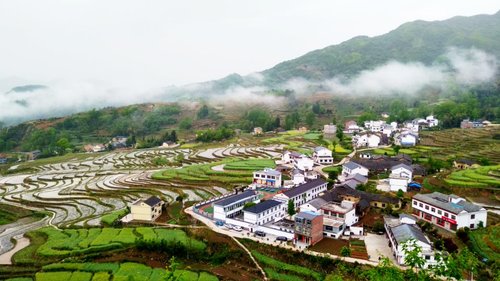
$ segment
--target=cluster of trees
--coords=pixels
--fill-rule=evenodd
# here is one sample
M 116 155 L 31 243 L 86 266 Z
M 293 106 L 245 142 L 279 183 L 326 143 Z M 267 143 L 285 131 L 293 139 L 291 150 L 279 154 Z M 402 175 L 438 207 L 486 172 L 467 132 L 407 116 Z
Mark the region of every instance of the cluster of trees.
M 261 127 L 265 131 L 270 131 L 274 130 L 280 126 L 281 121 L 279 116 L 273 117 L 268 111 L 261 109 L 252 109 L 244 114 L 241 120 L 238 125 L 242 129 L 247 131 L 251 131 L 256 127 Z
M 235 134 L 234 130 L 225 126 L 221 126 L 220 128 L 216 129 L 211 129 L 200 131 L 197 132 L 196 139 L 197 141 L 206 142 L 219 141 L 232 138 Z

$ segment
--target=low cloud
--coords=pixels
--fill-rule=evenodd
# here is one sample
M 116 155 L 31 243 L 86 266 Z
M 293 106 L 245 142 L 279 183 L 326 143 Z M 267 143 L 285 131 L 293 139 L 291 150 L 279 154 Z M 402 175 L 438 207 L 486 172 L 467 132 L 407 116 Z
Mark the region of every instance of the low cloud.
M 257 72 L 244 77 L 245 86 L 233 86 L 228 88 L 215 81 L 168 88 L 147 90 L 143 85 L 134 87 L 124 86 L 119 88 L 95 82 L 61 82 L 49 83 L 47 89 L 40 89 L 30 92 L 0 93 L 0 121 L 9 124 L 32 119 L 52 117 L 108 106 L 121 106 L 137 103 L 180 100 L 189 101 L 204 99 L 215 104 L 225 103 L 262 104 L 281 106 L 286 102 L 287 98 L 269 94 L 270 90 L 262 85 L 265 78 Z M 431 65 L 415 62 L 404 63 L 396 61 L 391 61 L 371 69 L 365 70 L 350 79 L 340 76 L 322 81 L 310 81 L 300 78 L 291 79 L 274 89 L 293 90 L 298 94 L 309 94 L 319 90 L 350 95 L 371 94 L 390 94 L 395 93 L 415 95 L 428 86 L 443 90 L 451 83 L 462 85 L 474 85 L 492 81 L 497 77 L 498 61 L 496 57 L 481 50 L 473 48 L 469 49 L 449 48 L 447 52 L 438 58 L 437 62 Z

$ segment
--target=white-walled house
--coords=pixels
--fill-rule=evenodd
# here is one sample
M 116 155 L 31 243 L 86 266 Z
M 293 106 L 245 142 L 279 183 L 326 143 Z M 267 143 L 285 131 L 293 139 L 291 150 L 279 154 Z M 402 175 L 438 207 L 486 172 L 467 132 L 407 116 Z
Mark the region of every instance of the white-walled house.
M 405 131 L 407 132 L 402 132 L 402 133 L 396 136 L 395 141 L 396 144 L 402 146 L 406 147 L 415 146 L 417 143 L 419 138 L 417 134 L 413 132 Z
M 298 158 L 296 158 L 293 160 L 294 168 L 305 172 L 306 171 L 312 171 L 313 169 L 314 163 L 313 159 L 310 158 L 304 155 L 300 155 L 302 156 Z
M 255 225 L 263 225 L 270 222 L 275 222 L 280 220 L 284 218 L 287 214 L 287 203 L 275 200 L 267 200 L 259 203 L 253 206 L 243 210 L 244 218 L 243 220 L 248 223 Z
M 274 187 L 278 188 L 282 186 L 282 176 L 280 172 L 270 168 L 265 168 L 264 170 L 258 171 L 253 172 L 253 183 L 258 186 L 273 187 Z
M 363 176 L 367 177 L 368 175 L 369 170 L 365 167 L 359 164 L 352 161 L 343 164 L 342 169 L 342 176 L 345 178 L 359 174 Z
M 357 125 L 356 121 L 352 120 L 345 122 L 344 127 L 344 133 L 349 134 L 351 134 L 360 132 L 361 128 Z
M 328 124 L 324 125 L 323 133 L 329 135 L 331 135 L 336 134 L 337 126 L 333 124 Z
M 314 199 L 327 190 L 327 182 L 320 178 L 305 183 L 303 184 L 285 191 L 274 196 L 273 199 L 287 203 L 291 199 L 294 203 L 295 209 L 309 201 Z
M 448 195 L 437 192 L 434 192 L 429 194 L 416 194 L 412 200 L 413 215 L 420 219 L 424 220 L 446 229 L 453 231 L 455 231 L 460 228 L 467 227 L 471 229 L 475 229 L 481 226 L 486 227 L 487 219 L 487 211 L 484 207 L 468 202 L 464 199 L 453 194 Z
M 325 165 L 329 165 L 333 163 L 332 151 L 324 147 L 319 146 L 321 147 L 315 147 L 313 154 L 313 160 L 316 164 Z
M 386 121 L 382 120 L 375 121 L 371 120 L 370 121 L 366 121 L 364 122 L 364 126 L 368 131 L 375 132 L 381 132 L 383 129 L 383 127 L 386 123 Z
M 408 224 L 403 222 L 401 219 L 388 217 L 384 217 L 384 226 L 386 230 L 386 235 L 389 241 L 390 246 L 396 260 L 399 265 L 404 265 L 406 254 L 404 250 L 406 243 L 409 251 L 413 248 L 410 246 L 414 243 L 421 248 L 421 252 L 420 256 L 425 260 L 424 268 L 436 264 L 435 253 L 431 242 L 428 237 L 424 234 L 416 224 L 412 223 Z
M 295 169 L 292 173 L 292 175 L 291 180 L 292 180 L 294 185 L 298 185 L 302 184 L 306 182 L 306 175 L 305 177 L 304 173 L 297 169 Z
M 391 170 L 391 175 L 390 173 L 389 180 L 390 190 L 393 191 L 398 192 L 396 191 L 401 190 L 406 193 L 408 184 L 412 181 L 413 175 L 413 169 L 411 166 L 404 164 L 399 164 L 397 165 L 392 167 Z
M 252 202 L 256 203 L 260 202 L 259 196 L 256 191 L 251 190 L 247 190 L 242 192 L 233 194 L 228 196 L 221 200 L 217 201 L 213 203 L 214 219 L 219 220 L 225 221 L 227 218 L 231 218 L 241 214 L 245 204 Z
M 290 151 L 285 151 L 282 156 L 282 162 L 286 164 L 294 163 L 292 162 L 297 158 L 303 157 L 302 156 L 302 154 L 296 152 Z
M 155 196 L 152 196 L 145 200 L 139 199 L 132 203 L 131 210 L 132 220 L 149 221 L 154 221 L 161 215 L 162 211 L 162 207 L 164 203 L 162 200 Z
M 426 120 L 428 124 L 428 127 L 433 127 L 438 126 L 439 122 L 439 120 L 432 115 L 430 115 L 426 117 Z
M 375 134 L 367 133 L 365 133 L 360 135 L 355 138 L 353 138 L 354 145 L 359 148 L 362 147 L 377 147 L 379 146 L 381 142 L 381 138 L 379 135 Z

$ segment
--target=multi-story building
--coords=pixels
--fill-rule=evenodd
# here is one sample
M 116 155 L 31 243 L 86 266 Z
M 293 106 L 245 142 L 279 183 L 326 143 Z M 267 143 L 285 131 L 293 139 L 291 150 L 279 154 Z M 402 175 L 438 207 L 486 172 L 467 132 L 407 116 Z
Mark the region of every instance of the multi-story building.
M 232 218 L 237 216 L 241 214 L 245 204 L 252 202 L 257 203 L 261 201 L 256 191 L 248 190 L 243 192 L 230 195 L 221 200 L 217 201 L 213 203 L 214 219 L 217 220 L 226 220 L 226 218 Z
M 328 165 L 333 163 L 332 151 L 324 147 L 317 147 L 314 149 L 313 156 L 313 161 L 317 164 L 324 165 Z
M 480 206 L 468 202 L 464 199 L 452 194 L 448 195 L 437 192 L 427 194 L 417 194 L 412 198 L 413 215 L 421 219 L 429 222 L 446 229 L 454 231 L 463 227 L 467 227 L 471 229 L 475 229 L 481 226 L 481 225 L 485 227 L 487 222 L 487 210 Z
M 274 187 L 278 188 L 282 186 L 282 176 L 280 172 L 270 168 L 266 168 L 263 170 L 254 172 L 253 175 L 253 183 L 258 186 Z
M 350 161 L 348 162 L 343 164 L 342 169 L 342 176 L 345 178 L 347 178 L 356 174 L 359 174 L 366 177 L 368 174 L 369 170 L 365 167 L 359 164 L 352 161 Z
M 392 191 L 396 191 L 401 190 L 406 193 L 408 185 L 412 180 L 413 174 L 413 170 L 412 166 L 407 165 L 403 163 L 395 166 L 391 168 L 391 173 L 389 177 L 389 183 L 391 192 Z
M 295 208 L 297 208 L 303 204 L 319 196 L 319 195 L 327 190 L 327 182 L 322 179 L 316 179 L 311 181 L 310 181 L 296 187 L 292 188 L 274 196 L 274 200 L 285 202 L 292 200 L 294 203 Z
M 296 243 L 303 243 L 311 246 L 315 244 L 323 239 L 323 215 L 312 212 L 301 212 L 295 215 L 294 235 L 294 239 Z
M 304 155 L 301 155 L 301 157 L 296 158 L 293 160 L 294 168 L 305 172 L 307 171 L 311 171 L 313 170 L 314 162 L 312 159 Z
M 243 210 L 244 216 L 244 221 L 251 224 L 256 225 L 262 225 L 270 222 L 274 222 L 278 221 L 282 219 L 286 216 L 287 212 L 287 204 L 283 202 L 274 200 L 267 200 L 259 203 L 253 206 Z
M 130 211 L 131 209 L 132 220 L 149 221 L 154 221 L 161 215 L 162 211 L 162 207 L 164 203 L 162 200 L 155 196 L 152 196 L 145 200 L 139 199 L 132 203 Z
M 407 253 L 404 248 L 407 247 L 407 251 L 412 249 L 412 244 L 408 243 L 415 243 L 416 246 L 421 248 L 421 256 L 425 261 L 424 267 L 427 267 L 436 263 L 435 257 L 435 253 L 433 249 L 432 244 L 428 237 L 421 231 L 415 223 L 415 221 L 407 220 L 400 218 L 384 217 L 384 225 L 386 230 L 386 234 L 389 241 L 392 252 L 399 265 L 404 265 Z
M 383 127 L 386 123 L 386 121 L 381 120 L 375 121 L 371 120 L 369 121 L 365 121 L 364 123 L 364 127 L 368 130 L 372 132 L 382 132 L 383 128 Z

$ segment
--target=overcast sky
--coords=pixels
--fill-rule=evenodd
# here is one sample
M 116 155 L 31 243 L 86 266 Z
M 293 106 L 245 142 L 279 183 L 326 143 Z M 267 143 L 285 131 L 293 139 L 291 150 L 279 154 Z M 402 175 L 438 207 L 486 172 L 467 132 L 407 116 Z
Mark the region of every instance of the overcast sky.
M 0 90 L 17 83 L 34 83 L 49 84 L 64 81 L 88 81 L 114 86 L 145 87 L 149 88 L 190 83 L 220 78 L 232 73 L 246 74 L 266 69 L 282 61 L 294 58 L 316 49 L 339 43 L 358 35 L 380 35 L 398 27 L 402 23 L 419 19 L 428 20 L 441 20 L 457 15 L 493 14 L 500 9 L 498 2 L 478 0 L 472 1 L 443 0 L 437 1 L 408 0 L 402 1 L 391 0 L 299 1 L 283 0 L 223 1 L 215 0 L 185 1 L 71 0 L 63 1 L 43 0 L 0 0 Z

